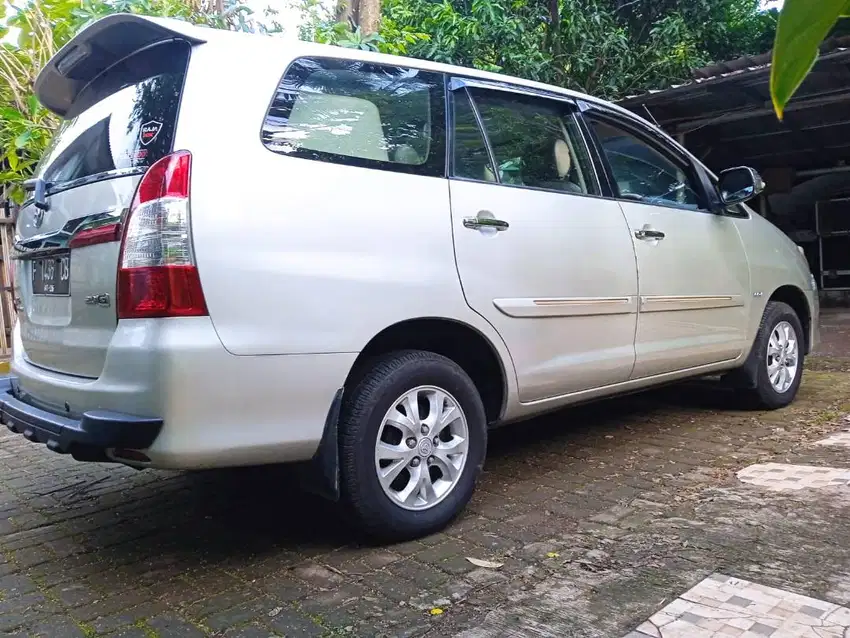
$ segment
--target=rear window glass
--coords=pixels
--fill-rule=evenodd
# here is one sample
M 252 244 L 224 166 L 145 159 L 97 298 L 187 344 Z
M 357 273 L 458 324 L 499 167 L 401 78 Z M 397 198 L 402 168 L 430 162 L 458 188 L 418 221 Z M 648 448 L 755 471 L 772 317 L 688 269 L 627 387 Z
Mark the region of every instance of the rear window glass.
M 191 47 L 187 42 L 173 41 L 146 49 L 120 62 L 94 81 L 78 98 L 93 105 L 78 116 L 64 123 L 41 162 L 37 174 L 54 188 L 80 180 L 94 179 L 119 169 L 142 170 L 171 151 L 184 77 Z
M 277 153 L 309 159 L 442 177 L 445 167 L 444 84 L 442 75 L 416 69 L 343 60 L 304 58 L 293 63 L 281 80 L 263 125 L 262 139 L 267 148 Z

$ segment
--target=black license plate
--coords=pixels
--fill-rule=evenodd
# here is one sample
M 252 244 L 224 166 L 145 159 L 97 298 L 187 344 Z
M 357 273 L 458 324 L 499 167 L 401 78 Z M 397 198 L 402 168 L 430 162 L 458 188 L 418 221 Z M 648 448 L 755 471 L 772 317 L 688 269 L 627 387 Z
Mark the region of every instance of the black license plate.
M 70 292 L 70 255 L 53 256 L 33 260 L 32 274 L 33 294 L 42 295 L 69 296 Z

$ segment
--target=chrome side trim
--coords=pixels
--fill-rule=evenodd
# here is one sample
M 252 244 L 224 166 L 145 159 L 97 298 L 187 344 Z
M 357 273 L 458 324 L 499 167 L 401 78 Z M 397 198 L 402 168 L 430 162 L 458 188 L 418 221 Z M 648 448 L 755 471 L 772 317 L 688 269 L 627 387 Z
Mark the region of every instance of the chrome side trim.
M 637 312 L 637 298 L 633 296 L 621 297 L 585 297 L 563 298 L 506 298 L 493 300 L 494 305 L 504 314 L 513 317 L 556 317 L 633 314 Z
M 697 295 L 693 296 L 640 296 L 640 312 L 658 312 L 705 309 L 717 309 L 744 306 L 744 295 Z
M 113 208 L 102 212 L 69 220 L 61 229 L 23 239 L 18 236 L 15 237 L 13 259 L 25 260 L 68 251 L 70 242 L 74 235 L 83 231 L 121 222 L 128 209 L 124 208 Z

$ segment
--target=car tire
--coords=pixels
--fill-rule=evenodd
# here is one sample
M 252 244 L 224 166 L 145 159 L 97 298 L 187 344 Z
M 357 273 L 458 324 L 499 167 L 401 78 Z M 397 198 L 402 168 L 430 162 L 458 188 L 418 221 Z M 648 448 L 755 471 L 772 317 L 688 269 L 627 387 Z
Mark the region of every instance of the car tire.
M 367 369 L 357 376 L 356 388 L 345 389 L 340 420 L 340 484 L 342 500 L 358 528 L 372 539 L 383 541 L 409 540 L 436 532 L 444 527 L 465 508 L 471 497 L 486 456 L 487 424 L 483 403 L 474 384 L 462 368 L 446 357 L 426 351 L 402 351 L 389 354 L 369 362 Z M 446 417 L 441 427 L 434 421 L 440 416 Z M 419 410 L 410 420 L 407 413 L 412 410 Z
M 799 318 L 793 308 L 782 302 L 770 301 L 766 306 L 758 332 L 753 345 L 753 351 L 750 356 L 753 357 L 755 378 L 753 387 L 738 389 L 739 396 L 747 406 L 760 409 L 777 409 L 789 405 L 795 398 L 801 382 L 803 372 L 805 335 Z

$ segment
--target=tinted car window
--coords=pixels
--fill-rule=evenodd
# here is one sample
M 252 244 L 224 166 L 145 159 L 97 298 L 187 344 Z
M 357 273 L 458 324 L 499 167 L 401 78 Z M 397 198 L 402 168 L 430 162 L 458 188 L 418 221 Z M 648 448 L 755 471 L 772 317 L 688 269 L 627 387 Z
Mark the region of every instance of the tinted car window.
M 56 187 L 78 179 L 92 177 L 118 169 L 144 169 L 171 151 L 183 82 L 190 51 L 189 43 L 171 42 L 147 49 L 117 64 L 83 91 L 80 98 L 93 105 L 78 116 L 64 123 L 41 162 L 36 174 Z
M 685 165 L 663 154 L 626 130 L 606 122 L 591 120 L 592 125 L 606 156 L 620 196 L 629 199 L 633 199 L 651 204 L 661 204 L 694 209 L 703 208 L 703 199 L 692 175 Z
M 567 105 L 554 100 L 476 88 L 469 91 L 478 110 L 496 162 L 496 177 L 500 183 L 575 193 L 597 194 L 598 190 L 585 145 L 574 116 Z M 468 145 L 463 151 L 468 156 L 473 150 Z M 460 140 L 472 139 L 461 135 Z
M 303 58 L 292 64 L 279 84 L 262 129 L 262 139 L 267 148 L 277 153 L 310 159 L 436 176 L 445 175 L 444 84 L 442 75 L 415 69 L 342 60 Z

